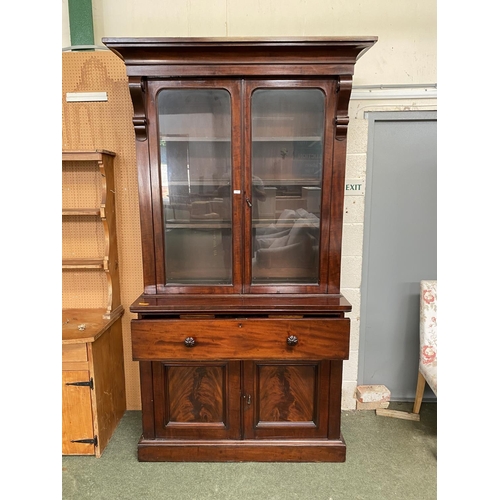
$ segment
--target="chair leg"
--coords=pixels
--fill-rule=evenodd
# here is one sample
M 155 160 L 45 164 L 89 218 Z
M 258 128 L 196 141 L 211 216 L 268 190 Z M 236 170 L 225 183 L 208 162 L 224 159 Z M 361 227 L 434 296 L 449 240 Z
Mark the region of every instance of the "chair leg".
M 417 413 L 417 415 L 420 411 L 422 401 L 425 387 L 426 381 L 424 377 L 420 371 L 418 373 L 418 378 L 416 392 L 415 400 L 413 409 L 413 413 Z

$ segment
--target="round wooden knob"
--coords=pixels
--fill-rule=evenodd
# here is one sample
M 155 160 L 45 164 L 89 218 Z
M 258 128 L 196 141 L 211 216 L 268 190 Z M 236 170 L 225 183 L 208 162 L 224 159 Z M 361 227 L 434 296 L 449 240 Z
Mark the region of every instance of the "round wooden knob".
M 187 337 L 184 341 L 185 346 L 188 347 L 193 347 L 195 344 L 195 339 L 192 337 Z
M 298 338 L 294 335 L 292 335 L 287 338 L 287 343 L 289 346 L 293 346 L 297 345 L 298 341 Z

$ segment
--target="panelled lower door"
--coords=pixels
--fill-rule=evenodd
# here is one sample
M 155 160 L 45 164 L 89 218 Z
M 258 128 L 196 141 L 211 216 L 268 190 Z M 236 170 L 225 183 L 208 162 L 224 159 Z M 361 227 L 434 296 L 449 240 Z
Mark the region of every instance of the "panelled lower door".
M 155 437 L 160 438 L 185 439 L 239 439 L 241 435 L 240 428 L 240 363 L 228 361 L 212 362 L 185 362 L 164 361 L 152 363 L 153 373 L 153 386 L 155 406 Z
M 248 439 L 291 438 L 326 438 L 328 434 L 328 417 L 330 361 L 270 361 L 244 361 L 244 388 L 243 393 L 244 437 Z

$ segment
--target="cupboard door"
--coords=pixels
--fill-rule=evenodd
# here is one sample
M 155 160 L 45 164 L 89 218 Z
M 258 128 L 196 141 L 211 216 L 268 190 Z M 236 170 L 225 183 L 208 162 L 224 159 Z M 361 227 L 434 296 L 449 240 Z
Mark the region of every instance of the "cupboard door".
M 294 362 L 286 361 L 244 361 L 244 389 L 243 394 L 244 438 L 326 438 L 328 433 L 329 383 L 330 361 L 300 361 Z
M 68 371 L 62 370 L 62 455 L 95 455 L 95 447 L 93 443 L 85 443 L 71 442 L 86 439 L 94 439 L 93 417 L 90 390 L 89 386 L 70 385 L 79 382 L 85 382 L 89 380 L 89 372 L 85 370 L 79 371 Z
M 155 405 L 155 436 L 162 438 L 187 439 L 238 439 L 240 435 L 240 362 L 169 362 L 153 362 L 153 386 Z

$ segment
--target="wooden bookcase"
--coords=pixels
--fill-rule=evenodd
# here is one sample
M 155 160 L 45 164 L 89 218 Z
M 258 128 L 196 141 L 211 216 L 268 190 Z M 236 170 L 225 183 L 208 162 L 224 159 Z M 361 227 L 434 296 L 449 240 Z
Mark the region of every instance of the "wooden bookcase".
M 125 384 L 121 318 L 124 310 L 120 302 L 120 294 L 116 232 L 113 159 L 116 153 L 104 150 L 91 151 L 62 151 L 63 182 L 63 251 L 62 270 L 64 274 L 74 274 L 73 278 L 63 282 L 62 345 L 62 453 L 69 455 L 93 455 L 100 457 L 125 410 Z M 63 307 L 72 301 L 75 307 Z M 64 299 L 65 294 L 71 298 Z
M 131 323 L 132 355 L 140 366 L 143 432 L 137 448 L 140 461 L 345 461 L 346 449 L 340 426 L 342 365 L 349 355 L 351 305 L 340 292 L 343 205 L 349 99 L 356 60 L 376 42 L 376 37 L 350 38 L 317 38 L 305 39 L 106 38 L 102 40 L 126 65 L 134 113 L 143 258 L 144 290 L 129 309 L 138 316 Z

